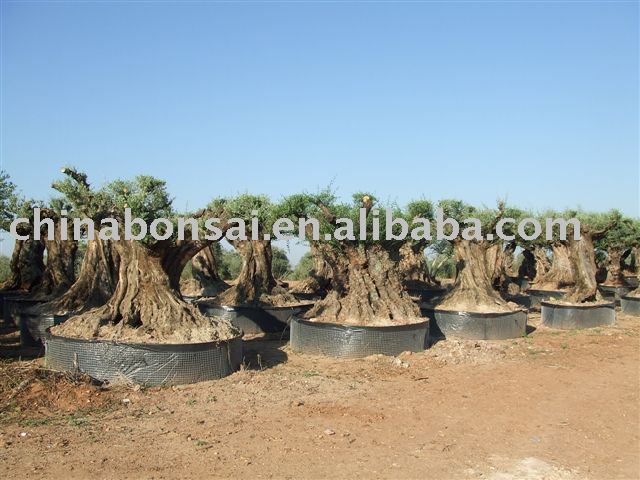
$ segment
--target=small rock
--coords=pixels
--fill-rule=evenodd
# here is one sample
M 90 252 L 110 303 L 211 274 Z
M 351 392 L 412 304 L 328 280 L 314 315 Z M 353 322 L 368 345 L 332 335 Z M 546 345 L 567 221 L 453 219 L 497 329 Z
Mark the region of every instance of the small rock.
M 126 398 L 125 397 L 122 401 L 123 404 L 128 405 L 131 403 L 130 399 Z
M 335 435 L 335 431 L 332 430 L 327 428 L 327 429 L 324 430 L 324 434 L 329 436 L 334 435 Z

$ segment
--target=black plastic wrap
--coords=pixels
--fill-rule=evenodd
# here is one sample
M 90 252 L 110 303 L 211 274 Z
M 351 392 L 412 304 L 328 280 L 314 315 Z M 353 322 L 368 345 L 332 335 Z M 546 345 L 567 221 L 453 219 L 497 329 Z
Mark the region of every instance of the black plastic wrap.
M 97 340 L 88 340 L 63 337 L 49 334 L 45 342 L 45 360 L 48 367 L 58 370 L 72 372 L 81 372 L 101 381 L 117 382 L 123 380 L 147 386 L 187 384 L 221 378 L 231 374 L 238 369 L 242 361 L 242 338 L 236 338 L 227 342 L 215 343 L 181 344 L 139 344 Z
M 291 321 L 290 342 L 292 350 L 300 353 L 331 356 L 341 358 L 359 358 L 379 354 L 395 356 L 405 351 L 419 352 L 425 350 L 429 327 L 429 322 L 408 325 L 384 327 L 371 327 L 347 326 L 329 323 L 313 322 L 294 317 Z
M 635 297 L 625 296 L 621 298 L 621 309 L 623 313 L 630 315 L 636 316 L 640 316 L 640 297 Z
M 3 305 L 3 318 L 6 323 L 12 323 L 19 327 L 19 318 L 21 313 L 25 310 L 33 306 L 43 302 L 39 300 L 34 300 L 24 296 L 8 296 L 4 298 Z
M 197 304 L 203 314 L 222 318 L 226 319 L 246 334 L 276 333 L 281 334 L 289 326 L 290 320 L 294 316 L 299 315 L 309 310 L 313 305 L 312 303 L 281 307 L 258 307 L 236 306 L 224 306 L 203 302 Z
M 542 290 L 530 289 L 524 293 L 526 293 L 530 296 L 529 308 L 540 308 L 541 302 L 546 300 L 553 299 L 560 299 L 567 293 L 563 291 L 549 290 Z
M 430 334 L 431 338 L 449 338 L 479 340 L 498 340 L 522 337 L 526 333 L 527 317 L 527 311 L 519 310 L 511 312 L 489 313 L 484 313 L 457 311 L 452 311 L 435 309 L 426 313 L 433 318 Z
M 542 311 L 541 316 L 542 324 L 550 328 L 561 329 L 581 329 L 614 324 L 616 319 L 615 306 L 613 302 L 607 304 L 589 305 L 562 305 L 546 302 L 541 302 Z

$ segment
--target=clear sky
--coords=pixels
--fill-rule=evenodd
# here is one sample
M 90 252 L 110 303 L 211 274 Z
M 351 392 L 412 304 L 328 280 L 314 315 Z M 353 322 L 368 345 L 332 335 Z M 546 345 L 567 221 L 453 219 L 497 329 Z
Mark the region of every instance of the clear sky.
M 479 205 L 493 205 L 499 197 L 524 208 L 575 207 L 598 210 L 618 208 L 630 215 L 639 215 L 638 2 L 345 3 L 83 2 L 13 2 L 1 1 L 1 162 L 25 195 L 46 199 L 61 166 L 69 164 L 86 171 L 94 183 L 144 173 L 166 179 L 179 209 L 198 209 L 212 197 L 249 191 L 279 197 L 300 190 L 315 190 L 332 182 L 342 196 L 364 189 L 402 204 L 415 197 L 457 197 Z

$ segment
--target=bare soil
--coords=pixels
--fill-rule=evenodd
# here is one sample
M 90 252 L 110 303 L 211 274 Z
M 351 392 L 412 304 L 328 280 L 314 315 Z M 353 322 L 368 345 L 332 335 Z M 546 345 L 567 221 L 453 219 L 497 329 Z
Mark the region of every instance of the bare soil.
M 358 360 L 339 360 L 294 354 L 285 343 L 255 338 L 246 341 L 244 369 L 222 380 L 179 387 L 146 390 L 124 385 L 101 388 L 85 381 L 44 375 L 39 369 L 40 360 L 6 360 L 0 364 L 0 394 L 3 398 L 0 416 L 0 458 L 3 478 L 340 478 L 550 479 L 639 479 L 640 425 L 639 409 L 640 319 L 619 314 L 617 326 L 577 331 L 555 331 L 539 325 L 539 315 L 530 315 L 530 324 L 537 328 L 526 337 L 508 341 L 442 341 L 423 353 L 390 357 L 376 356 Z M 0 355 L 16 357 L 15 333 L 0 335 Z

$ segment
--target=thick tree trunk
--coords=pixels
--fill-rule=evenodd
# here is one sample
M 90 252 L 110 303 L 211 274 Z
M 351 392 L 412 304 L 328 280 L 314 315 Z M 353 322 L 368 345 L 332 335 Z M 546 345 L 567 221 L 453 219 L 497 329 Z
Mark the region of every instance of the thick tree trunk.
M 633 252 L 635 260 L 635 271 L 638 282 L 638 287 L 632 291 L 628 294 L 629 296 L 640 297 L 640 247 L 634 247 Z
M 37 241 L 30 238 L 26 240 L 16 240 L 10 264 L 10 275 L 0 288 L 3 290 L 11 290 L 27 292 L 33 291 L 42 282 L 45 268 L 43 259 L 44 251 L 44 245 L 41 241 Z
M 569 258 L 569 248 L 565 244 L 555 243 L 552 247 L 553 253 L 551 265 L 548 271 L 542 275 L 538 274 L 532 288 L 544 290 L 560 290 L 574 285 L 571 262 Z
M 551 263 L 547 255 L 547 251 L 544 247 L 538 246 L 533 246 L 533 255 L 535 258 L 535 275 L 532 279 L 532 283 L 536 283 L 541 281 L 551 268 Z
M 177 291 L 171 286 L 169 277 L 163 266 L 170 262 L 137 242 L 120 240 L 112 242 L 119 259 L 118 280 L 114 294 L 105 305 L 69 319 L 63 324 L 54 328 L 56 334 L 73 337 L 111 339 L 117 339 L 123 341 L 165 343 L 185 343 L 223 341 L 237 336 L 239 332 L 226 320 L 203 316 L 195 307 L 184 302 Z M 176 255 L 175 250 L 164 250 L 167 254 Z
M 513 294 L 519 293 L 519 286 L 513 281 L 512 276 L 513 255 L 516 247 L 515 243 L 507 243 L 504 248 L 501 244 L 493 244 L 485 248 L 485 255 L 487 263 L 487 270 L 494 288 L 502 292 Z
M 76 241 L 68 239 L 62 240 L 60 225 L 56 222 L 54 233 L 54 239 L 50 240 L 45 236 L 42 241 L 46 249 L 47 259 L 42 282 L 38 286 L 33 292 L 34 298 L 45 300 L 49 298 L 54 298 L 58 297 L 68 290 L 73 284 L 75 280 L 75 262 L 78 245 Z M 71 238 L 71 232 L 68 232 L 67 238 Z
M 398 269 L 404 284 L 407 288 L 420 289 L 432 288 L 439 285 L 438 281 L 430 276 L 426 258 L 424 253 L 426 246 L 421 243 L 414 243 L 406 242 L 400 248 L 400 259 L 398 263 Z
M 329 246 L 319 244 L 315 242 L 311 242 L 310 250 L 314 262 L 314 266 L 308 277 L 300 282 L 296 287 L 291 290 L 292 293 L 314 294 L 320 296 L 325 296 L 328 292 L 331 286 L 331 280 L 333 275 L 331 267 L 324 257 L 323 250 Z
M 272 254 L 270 241 L 261 240 L 233 241 L 232 243 L 243 259 L 243 266 L 234 286 L 216 296 L 216 302 L 222 305 L 252 305 L 260 304 L 277 306 L 282 305 L 299 303 L 292 294 L 279 285 L 272 272 Z
M 398 258 L 391 258 L 390 254 L 379 245 L 368 247 L 345 245 L 345 251 L 331 255 L 327 259 L 332 268 L 334 289 L 304 316 L 318 321 L 350 325 L 373 326 L 388 326 L 418 323 L 422 321 L 418 306 L 404 290 L 397 266 Z
M 605 282 L 602 283 L 609 286 L 626 286 L 622 265 L 624 250 L 617 248 L 610 248 L 607 253 L 608 254 L 607 263 L 607 274 Z
M 593 239 L 591 233 L 584 230 L 581 233 L 581 240 L 575 240 L 571 236 L 567 241 L 569 256 L 574 285 L 563 299 L 569 303 L 583 303 L 600 300 L 602 299 L 598 291 L 596 279 L 596 271 L 595 252 Z
M 181 283 L 181 289 L 183 293 L 194 296 L 204 296 L 209 297 L 214 296 L 228 289 L 229 285 L 220 278 L 217 269 L 217 262 L 211 246 L 207 246 L 195 255 L 192 260 L 192 272 L 193 280 Z
M 499 292 L 493 288 L 492 279 L 492 272 L 488 266 L 487 257 L 487 250 L 493 247 L 484 242 L 479 242 L 459 239 L 454 242 L 454 253 L 457 265 L 457 277 L 453 288 L 438 305 L 437 308 L 447 310 L 477 312 L 501 312 L 513 311 L 517 308 L 510 304 L 500 296 Z
M 87 242 L 86 250 L 77 279 L 73 284 L 62 296 L 42 305 L 37 308 L 41 313 L 52 313 L 59 314 L 80 313 L 105 304 L 114 292 L 118 277 L 118 257 L 112 246 L 111 242 L 96 238 Z

